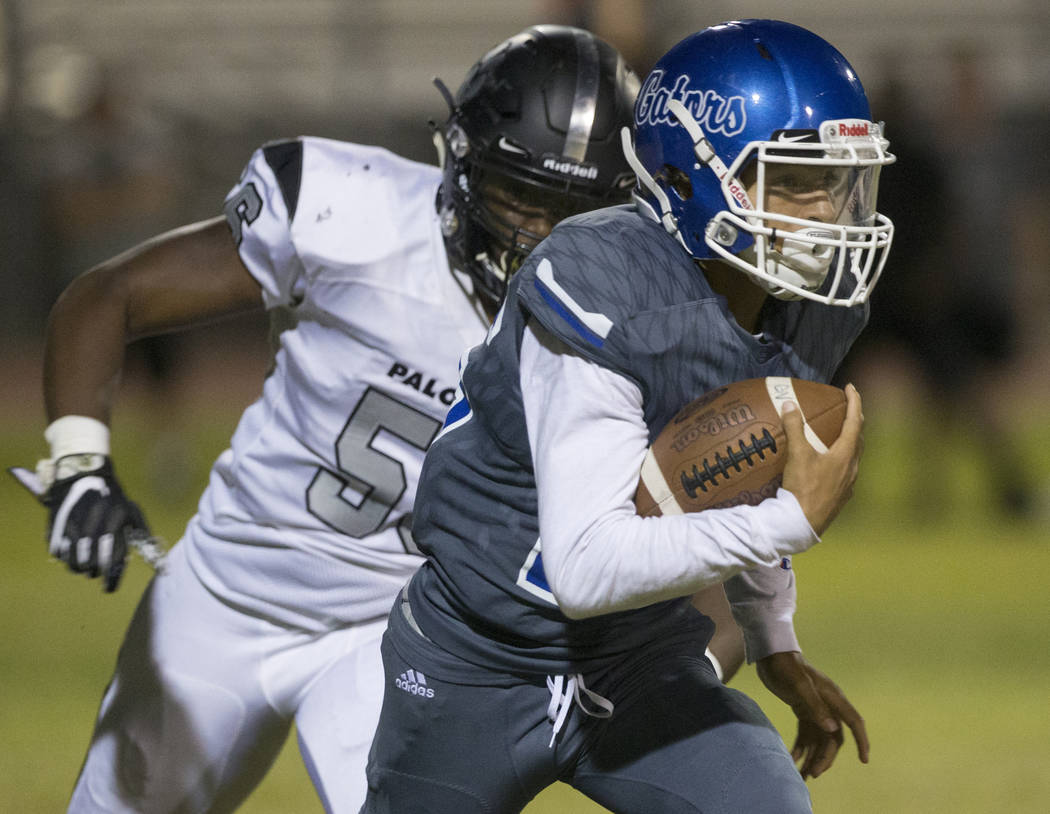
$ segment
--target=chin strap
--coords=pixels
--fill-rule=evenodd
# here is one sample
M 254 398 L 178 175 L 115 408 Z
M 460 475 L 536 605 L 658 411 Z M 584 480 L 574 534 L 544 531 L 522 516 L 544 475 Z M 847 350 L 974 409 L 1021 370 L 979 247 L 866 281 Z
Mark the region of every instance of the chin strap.
M 741 207 L 751 210 L 755 209 L 746 192 L 744 185 L 738 178 L 730 176 L 729 169 L 715 151 L 701 128 L 681 101 L 677 99 L 670 99 L 667 103 L 667 108 L 680 122 L 693 142 L 694 153 L 699 161 L 710 168 L 722 184 L 729 176 L 729 186 L 733 197 Z
M 667 109 L 681 124 L 692 141 L 695 155 L 700 162 L 712 170 L 722 184 L 729 176 L 729 191 L 742 209 L 755 210 L 743 185 L 736 177 L 730 176 L 729 169 L 715 151 L 701 128 L 680 100 L 672 99 L 667 102 Z M 656 199 L 660 207 L 660 212 L 656 214 L 668 233 L 672 234 L 688 250 L 679 228 L 677 220 L 672 213 L 668 196 L 638 159 L 631 141 L 629 128 L 625 127 L 620 131 L 624 156 L 641 183 Z
M 676 219 L 671 212 L 670 202 L 665 192 L 656 182 L 637 157 L 633 147 L 629 127 L 623 127 L 621 131 L 621 139 L 624 156 L 642 185 L 656 198 L 660 206 L 660 213 L 654 212 L 668 233 L 676 237 L 683 246 L 688 249 L 680 233 Z

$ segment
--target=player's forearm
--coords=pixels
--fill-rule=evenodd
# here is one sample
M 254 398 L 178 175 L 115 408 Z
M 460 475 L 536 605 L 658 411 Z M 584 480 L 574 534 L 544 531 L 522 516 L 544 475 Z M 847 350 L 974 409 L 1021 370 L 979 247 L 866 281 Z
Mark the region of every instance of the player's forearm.
M 751 663 L 777 652 L 801 651 L 793 624 L 796 602 L 796 582 L 790 562 L 786 560 L 776 565 L 751 569 L 736 575 L 725 583 L 725 593 L 731 605 L 733 616 L 744 635 L 747 662 Z
M 224 219 L 219 217 L 175 229 L 146 241 L 75 279 L 55 304 L 49 320 L 45 353 L 44 390 L 49 420 L 66 415 L 85 415 L 108 423 L 128 342 L 147 336 L 196 326 L 230 315 L 263 307 L 260 286 L 243 266 Z
M 541 524 L 541 538 L 544 542 L 544 562 L 550 586 L 564 612 L 571 617 L 580 618 L 635 608 L 689 594 L 723 582 L 745 570 L 776 563 L 782 556 L 804 550 L 815 541 L 795 501 L 783 490 L 778 498 L 768 500 L 759 506 L 745 506 L 670 517 L 653 518 L 608 514 L 580 536 L 563 535 Z
M 746 568 L 777 563 L 781 557 L 806 549 L 817 540 L 795 498 L 786 491 L 756 507 L 744 506 L 669 517 L 641 518 L 631 503 L 648 440 L 638 387 L 620 375 L 581 358 L 532 327 L 523 341 L 521 356 L 522 388 L 538 493 L 540 533 L 546 577 L 564 613 L 578 618 L 633 608 L 692 593 L 721 582 Z
M 48 322 L 44 366 L 44 393 L 48 422 L 65 415 L 84 415 L 108 424 L 123 362 L 127 333 L 126 307 L 128 297 L 114 277 L 102 271 L 86 273 L 72 282 L 53 307 Z

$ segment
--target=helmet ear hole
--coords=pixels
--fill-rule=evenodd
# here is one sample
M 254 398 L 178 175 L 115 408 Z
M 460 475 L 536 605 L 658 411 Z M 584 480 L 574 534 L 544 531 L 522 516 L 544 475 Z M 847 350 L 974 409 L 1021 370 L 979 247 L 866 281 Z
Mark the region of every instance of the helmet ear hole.
M 660 171 L 654 176 L 655 180 L 662 183 L 674 192 L 679 199 L 683 201 L 689 200 L 693 194 L 693 190 L 692 183 L 687 173 L 672 165 L 664 164 Z

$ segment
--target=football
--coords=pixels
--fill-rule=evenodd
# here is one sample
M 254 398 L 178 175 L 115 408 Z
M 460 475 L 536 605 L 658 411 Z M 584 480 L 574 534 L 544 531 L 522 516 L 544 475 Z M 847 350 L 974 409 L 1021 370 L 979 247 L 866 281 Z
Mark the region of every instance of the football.
M 635 499 L 638 514 L 643 516 L 670 515 L 745 504 L 754 505 L 777 493 L 786 460 L 785 436 L 780 416 L 785 402 L 794 401 L 802 412 L 807 440 L 821 452 L 838 438 L 846 412 L 845 392 L 839 388 L 803 379 L 783 377 L 766 377 L 739 381 L 711 391 L 683 407 L 654 440 L 644 459 Z

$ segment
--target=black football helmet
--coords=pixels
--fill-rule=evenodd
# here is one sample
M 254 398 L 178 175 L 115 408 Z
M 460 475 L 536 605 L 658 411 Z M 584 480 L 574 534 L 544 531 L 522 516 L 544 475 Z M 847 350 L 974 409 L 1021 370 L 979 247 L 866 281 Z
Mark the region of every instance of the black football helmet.
M 628 201 L 636 179 L 623 154 L 619 132 L 630 123 L 640 81 L 614 48 L 585 30 L 564 26 L 544 25 L 532 27 L 494 47 L 473 66 L 454 98 L 440 80 L 434 80 L 451 108 L 447 122 L 435 127 L 435 140 L 444 174 L 436 202 L 451 266 L 471 276 L 478 294 L 488 306 L 498 306 L 505 294 L 507 281 L 543 236 L 507 221 L 487 201 L 486 189 L 499 188 L 503 206 L 509 198 L 527 209 L 543 210 L 552 224 L 572 214 Z

